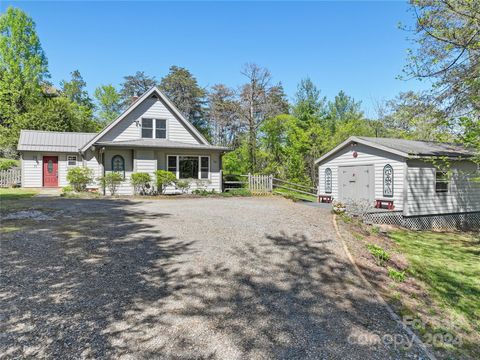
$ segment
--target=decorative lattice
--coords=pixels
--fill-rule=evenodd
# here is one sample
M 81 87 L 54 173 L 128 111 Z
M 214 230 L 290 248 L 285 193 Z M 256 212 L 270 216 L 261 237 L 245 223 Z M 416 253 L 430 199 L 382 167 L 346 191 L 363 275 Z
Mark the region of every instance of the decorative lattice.
M 453 214 L 418 216 L 405 216 L 400 212 L 376 212 L 374 213 L 368 213 L 364 216 L 364 220 L 366 223 L 377 224 L 388 224 L 395 225 L 415 230 L 428 230 L 432 229 L 443 230 L 476 230 L 480 229 L 480 212 Z

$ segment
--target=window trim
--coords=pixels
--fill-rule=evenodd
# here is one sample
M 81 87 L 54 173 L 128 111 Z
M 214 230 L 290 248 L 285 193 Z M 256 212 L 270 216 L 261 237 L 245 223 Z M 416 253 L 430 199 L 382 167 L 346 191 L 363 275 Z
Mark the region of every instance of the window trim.
M 394 196 L 394 170 L 391 164 L 387 164 L 383 167 L 382 174 L 383 172 L 382 183 L 383 197 L 393 198 Z M 391 171 L 391 190 L 392 188 L 391 194 L 386 194 L 385 191 L 386 187 L 385 186 L 385 171 L 388 167 Z
M 326 168 L 324 172 L 324 178 L 325 194 L 330 194 L 332 193 L 333 183 L 333 176 L 331 168 Z M 329 175 L 330 185 L 328 189 L 327 187 L 327 172 Z
M 77 166 L 77 163 L 78 159 L 77 155 L 67 155 L 66 157 L 67 167 L 73 167 Z M 72 161 L 68 158 L 75 158 L 75 164 L 73 164 L 73 165 L 68 162 Z
M 211 157 L 210 155 L 186 154 L 167 154 L 166 157 L 166 170 L 169 171 L 168 168 L 168 161 L 169 157 L 176 157 L 176 170 L 175 174 L 177 179 L 180 179 L 179 158 L 182 157 L 198 157 L 199 164 L 198 169 L 198 180 L 211 180 Z M 201 158 L 203 157 L 208 158 L 208 177 L 206 178 L 202 178 L 201 175 Z
M 123 179 L 125 179 L 125 170 L 126 166 L 125 159 L 122 155 L 118 154 L 116 154 L 112 156 L 111 161 L 111 172 L 119 172 L 120 174 L 120 171 L 115 171 L 114 168 L 114 162 L 115 158 L 119 157 L 122 160 L 123 164 Z
M 168 119 L 164 118 L 143 117 L 141 117 L 141 119 L 140 124 L 141 122 L 140 131 L 140 138 L 145 139 L 168 139 L 169 131 Z M 152 122 L 152 126 L 151 131 L 152 129 L 152 137 L 143 137 L 143 132 L 142 134 L 143 126 L 143 121 L 144 119 L 153 121 Z M 161 121 L 165 121 L 165 138 L 157 138 L 156 136 L 157 124 L 157 120 Z
M 437 194 L 446 193 L 450 192 L 450 185 L 451 179 L 447 170 L 435 169 L 435 176 L 434 180 L 435 192 Z M 438 181 L 437 176 L 438 173 L 444 173 L 445 175 L 445 180 L 441 181 Z M 446 184 L 446 189 L 439 190 L 437 187 L 437 184 Z

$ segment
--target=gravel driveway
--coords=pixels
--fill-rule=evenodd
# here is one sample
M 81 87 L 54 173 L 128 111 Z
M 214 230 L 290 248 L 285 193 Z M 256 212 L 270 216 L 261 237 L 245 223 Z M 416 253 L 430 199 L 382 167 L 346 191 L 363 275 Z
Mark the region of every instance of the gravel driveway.
M 361 359 L 422 358 L 421 351 L 414 347 L 406 350 L 389 341 L 404 334 L 400 326 L 391 320 L 385 310 L 364 287 L 348 262 L 336 237 L 328 210 L 293 203 L 280 198 L 262 198 L 189 199 L 150 201 L 112 200 L 35 199 L 32 206 L 45 217 L 2 220 L 0 318 L 1 323 L 0 352 L 2 357 L 94 358 L 257 359 Z

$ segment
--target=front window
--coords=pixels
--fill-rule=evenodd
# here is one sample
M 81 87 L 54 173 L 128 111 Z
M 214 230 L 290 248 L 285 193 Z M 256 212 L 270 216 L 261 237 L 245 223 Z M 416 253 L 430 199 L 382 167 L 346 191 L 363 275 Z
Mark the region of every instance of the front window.
M 112 171 L 115 172 L 121 173 L 124 177 L 125 175 L 125 162 L 123 157 L 119 155 L 115 155 L 112 159 Z
M 199 159 L 198 157 L 186 156 L 180 156 L 179 159 L 179 178 L 181 179 L 185 179 L 189 178 L 198 179 L 199 165 Z
M 383 173 L 383 196 L 386 197 L 393 197 L 394 193 L 394 184 L 393 182 L 394 178 L 394 174 L 392 166 L 388 164 L 384 166 Z
M 175 174 L 176 174 L 177 170 L 177 156 L 168 156 L 168 163 L 167 170 Z
M 167 170 L 171 172 L 176 174 L 179 179 L 208 179 L 210 170 L 210 158 L 207 156 L 167 156 Z
M 209 175 L 209 157 L 201 157 L 201 173 L 200 175 L 201 179 L 208 179 Z
M 448 192 L 449 182 L 449 176 L 447 171 L 440 170 L 436 170 L 435 177 L 435 191 L 438 192 Z
M 76 166 L 77 160 L 77 156 L 73 155 L 68 155 L 67 158 L 67 165 L 70 166 Z
M 141 132 L 142 130 L 142 138 L 152 138 L 153 136 L 153 119 L 144 119 L 146 118 L 142 119 L 142 127 Z

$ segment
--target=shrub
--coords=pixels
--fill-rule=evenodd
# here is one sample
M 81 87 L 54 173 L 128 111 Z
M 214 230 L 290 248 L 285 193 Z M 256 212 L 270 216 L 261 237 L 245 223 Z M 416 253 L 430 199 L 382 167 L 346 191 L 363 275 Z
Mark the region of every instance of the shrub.
M 78 192 L 85 191 L 87 185 L 92 182 L 93 178 L 93 173 L 92 169 L 85 167 L 73 167 L 68 169 L 67 174 L 67 180 L 74 189 L 74 190 Z
M 201 190 L 207 191 L 208 185 L 210 185 L 211 181 L 207 179 L 195 179 L 196 189 Z
M 192 191 L 193 194 L 203 196 L 207 196 L 216 194 L 215 190 L 214 189 L 210 191 L 209 191 L 205 189 L 196 189 Z
M 163 170 L 158 170 L 155 172 L 156 176 L 156 184 L 157 188 L 160 193 L 164 194 L 165 190 L 166 190 L 167 186 L 172 185 L 176 183 L 176 176 L 172 172 Z
M 68 185 L 66 187 L 65 185 L 62 189 L 62 193 L 66 193 L 73 192 L 74 190 L 72 186 Z
M 176 187 L 183 193 L 189 192 L 188 191 L 191 185 L 191 182 L 188 180 L 178 180 L 176 183 Z
M 12 159 L 0 159 L 0 170 L 7 170 L 18 166 L 19 164 L 18 160 Z
M 111 195 L 114 196 L 116 193 L 121 183 L 124 179 L 121 173 L 117 172 L 109 172 L 104 175 L 104 176 L 97 178 L 100 183 L 103 189 L 108 189 Z
M 372 244 L 368 244 L 367 247 L 369 251 L 374 257 L 376 261 L 379 266 L 383 266 L 385 262 L 387 262 L 390 258 L 390 254 L 385 251 L 384 249 L 379 246 Z
M 401 282 L 405 281 L 406 277 L 405 271 L 398 271 L 395 269 L 391 267 L 389 267 L 387 268 L 388 276 L 391 278 L 395 281 L 397 282 Z
M 238 188 L 236 189 L 232 189 L 227 192 L 234 196 L 242 196 L 242 197 L 246 196 L 250 196 L 252 195 L 250 191 L 251 190 L 249 190 L 245 188 Z
M 148 193 L 150 189 L 151 185 L 151 178 L 149 173 L 141 172 L 136 172 L 138 173 L 133 173 L 131 176 L 131 184 L 133 185 L 135 194 L 139 194 L 144 195 Z

